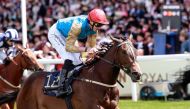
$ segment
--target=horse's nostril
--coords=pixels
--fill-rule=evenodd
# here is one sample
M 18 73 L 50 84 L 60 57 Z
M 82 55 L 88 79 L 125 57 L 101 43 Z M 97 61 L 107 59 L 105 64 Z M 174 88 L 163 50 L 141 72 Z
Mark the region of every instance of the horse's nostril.
M 45 69 L 41 68 L 38 68 L 38 71 L 43 71 Z
M 132 76 L 133 74 L 137 80 L 140 80 L 141 77 L 141 73 L 137 72 L 132 72 Z

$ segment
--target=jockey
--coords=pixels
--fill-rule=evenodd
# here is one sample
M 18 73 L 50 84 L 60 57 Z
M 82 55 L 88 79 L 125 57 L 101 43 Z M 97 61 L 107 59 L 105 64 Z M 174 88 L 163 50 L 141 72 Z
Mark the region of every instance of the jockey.
M 89 14 L 87 15 L 83 15 L 72 17 L 65 18 L 63 19 L 59 19 L 49 30 L 48 34 L 48 38 L 53 47 L 58 53 L 65 62 L 64 61 L 63 71 L 65 70 L 67 73 L 69 69 L 70 71 L 70 67 L 74 65 L 78 65 L 78 64 L 82 63 L 80 59 L 80 53 L 85 52 L 89 53 L 93 53 L 94 51 L 93 47 L 95 47 L 96 43 L 96 38 L 98 31 L 101 27 L 101 26 L 109 24 L 108 19 L 107 21 L 106 15 L 103 10 L 96 8 L 87 13 Z M 86 42 L 85 46 L 81 47 L 76 45 L 78 40 L 82 40 L 84 39 L 87 38 L 87 42 Z
M 11 53 L 9 47 L 13 47 L 15 42 L 21 42 L 21 40 L 19 38 L 18 33 L 16 29 L 8 29 L 4 32 L 6 33 L 0 33 L 0 56 L 1 54 L 0 58 L 1 56 L 0 61 L 0 63 L 2 63 L 6 64 L 10 59 L 10 57 L 9 57 L 12 52 Z

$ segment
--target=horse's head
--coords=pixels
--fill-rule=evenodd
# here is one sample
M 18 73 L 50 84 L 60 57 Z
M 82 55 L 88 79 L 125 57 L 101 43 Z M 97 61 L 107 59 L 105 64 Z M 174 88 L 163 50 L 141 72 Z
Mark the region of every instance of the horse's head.
M 142 74 L 138 63 L 136 59 L 137 59 L 136 56 L 137 58 L 136 54 L 136 50 L 133 45 L 130 39 L 128 38 L 129 39 L 120 38 L 116 38 L 112 36 L 109 37 L 112 39 L 115 47 L 118 48 L 116 52 L 117 54 L 117 63 L 124 71 L 126 73 L 131 77 L 132 81 L 136 82 L 136 81 L 140 80 L 141 76 L 141 74 Z
M 21 65 L 22 69 L 26 69 L 35 71 L 39 70 L 37 71 L 42 70 L 43 70 L 43 65 L 38 62 L 37 63 L 37 59 L 35 55 L 30 49 L 26 49 L 20 46 L 16 47 L 18 48 L 19 52 L 18 56 L 19 54 L 21 57 L 20 61 L 21 59 Z

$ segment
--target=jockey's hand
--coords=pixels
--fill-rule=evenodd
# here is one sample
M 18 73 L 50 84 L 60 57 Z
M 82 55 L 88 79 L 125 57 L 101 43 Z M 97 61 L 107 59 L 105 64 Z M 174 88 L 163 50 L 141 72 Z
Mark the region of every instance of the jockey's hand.
M 94 58 L 95 54 L 96 54 L 97 50 L 96 48 L 88 48 L 87 51 L 87 58 Z
M 95 53 L 96 52 L 96 48 L 92 48 L 88 47 L 87 50 L 88 53 Z

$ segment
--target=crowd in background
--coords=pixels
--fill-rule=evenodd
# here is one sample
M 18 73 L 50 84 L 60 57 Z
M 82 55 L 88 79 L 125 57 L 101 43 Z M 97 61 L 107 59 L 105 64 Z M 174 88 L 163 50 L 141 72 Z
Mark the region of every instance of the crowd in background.
M 189 16 L 190 10 L 190 0 L 27 0 L 27 10 L 28 36 L 28 40 L 30 48 L 41 53 L 37 58 L 58 58 L 58 57 L 51 47 L 52 46 L 48 43 L 47 36 L 48 30 L 52 24 L 56 22 L 59 19 L 77 15 L 86 14 L 92 9 L 96 7 L 102 8 L 106 13 L 110 22 L 109 26 L 104 26 L 101 30 L 99 34 L 100 38 L 101 37 L 105 36 L 105 33 L 111 33 L 115 35 L 120 35 L 124 37 L 132 33 L 133 35 L 133 43 L 138 51 L 138 55 L 153 55 L 153 50 L 154 44 L 153 33 L 162 30 L 161 21 L 162 16 L 161 9 L 164 4 L 174 4 L 181 5 L 182 9 L 182 24 L 181 28 L 178 32 L 177 43 L 178 41 L 181 49 L 174 52 L 178 53 L 181 51 L 186 51 L 190 50 L 190 48 L 187 48 L 189 42 L 190 47 L 190 42 L 188 38 L 190 29 L 190 20 Z M 0 7 L 0 32 L 4 32 L 6 29 L 11 27 L 17 29 L 19 32 L 19 34 L 22 38 L 21 29 L 22 29 L 21 22 L 21 4 L 20 0 L 1 0 Z M 171 46 L 170 44 L 166 44 L 166 48 L 170 48 Z

